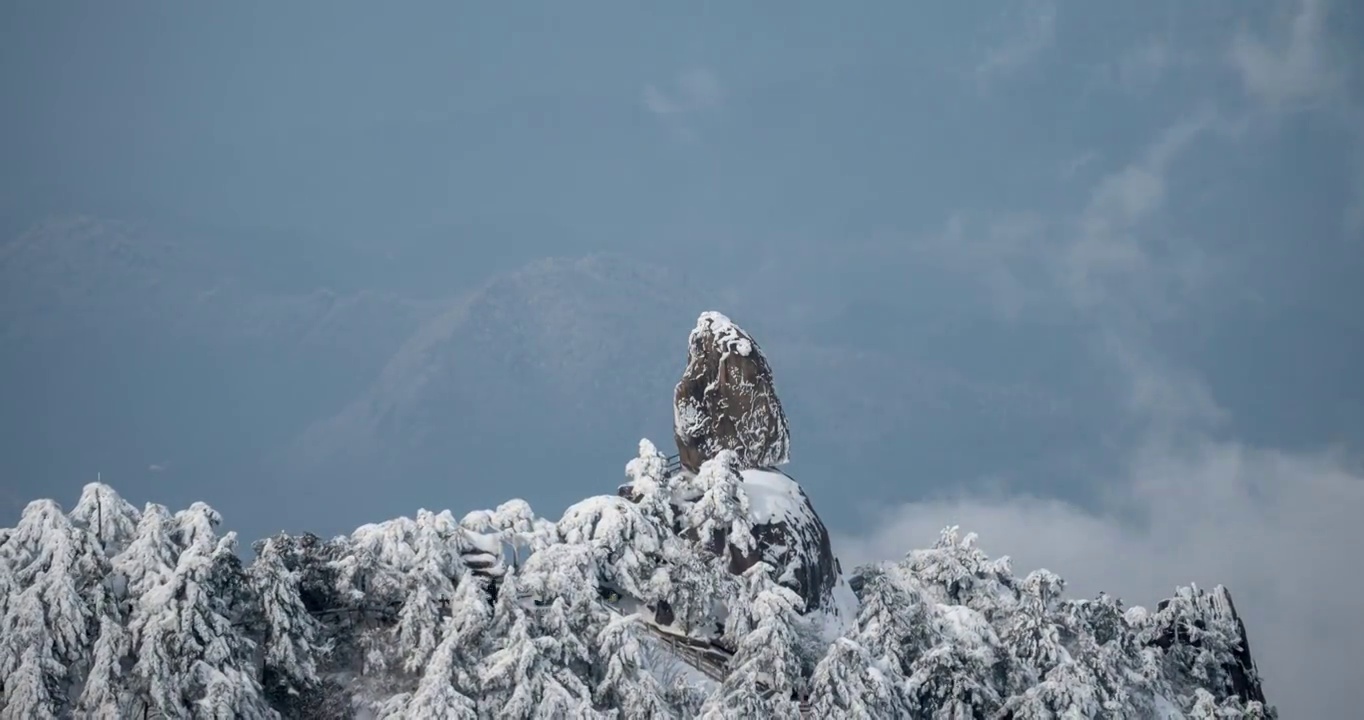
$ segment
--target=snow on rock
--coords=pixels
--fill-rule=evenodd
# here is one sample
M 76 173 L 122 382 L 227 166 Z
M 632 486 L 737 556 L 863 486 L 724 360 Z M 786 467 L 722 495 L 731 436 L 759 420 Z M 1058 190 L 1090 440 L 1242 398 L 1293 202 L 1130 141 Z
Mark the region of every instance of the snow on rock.
M 674 433 L 682 464 L 693 472 L 698 472 L 701 464 L 726 448 L 737 453 L 744 467 L 778 466 L 789 460 L 789 429 L 786 417 L 775 391 L 771 369 L 764 354 L 751 336 L 725 316 L 716 312 L 704 312 L 689 336 L 688 363 L 675 389 L 674 408 Z
M 748 497 L 751 521 L 757 524 L 795 521 L 806 522 L 813 518 L 817 522 L 812 506 L 802 488 L 792 478 L 776 470 L 749 469 L 741 471 L 744 490 Z
M 830 607 L 835 589 L 841 579 L 838 564 L 833 554 L 828 532 L 801 486 L 790 477 L 776 470 L 747 469 L 741 472 L 743 490 L 748 495 L 749 515 L 761 560 L 775 567 L 780 574 L 778 581 L 795 590 L 804 599 L 806 612 Z

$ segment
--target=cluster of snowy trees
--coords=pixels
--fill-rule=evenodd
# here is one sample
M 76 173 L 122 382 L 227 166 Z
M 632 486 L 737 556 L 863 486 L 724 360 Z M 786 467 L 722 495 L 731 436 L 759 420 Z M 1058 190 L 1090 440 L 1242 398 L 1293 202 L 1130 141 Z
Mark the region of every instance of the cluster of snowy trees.
M 729 573 L 732 553 L 750 552 L 747 500 L 733 457 L 722 454 L 695 475 L 664 476 L 664 458 L 646 440 L 628 468 L 632 497 L 590 497 L 550 523 L 520 500 L 463 516 L 428 512 L 364 527 L 338 539 L 281 535 L 253 544 L 254 561 L 242 564 L 233 532 L 219 534 L 220 516 L 201 502 L 175 514 L 155 503 L 138 510 L 105 485 L 90 484 L 69 514 L 47 499 L 29 504 L 16 528 L 0 530 L 0 718 L 92 717 L 345 718 L 798 717 L 803 710 L 820 718 L 1274 717 L 1273 710 L 1245 698 L 1229 676 L 1242 634 L 1199 590 L 1187 589 L 1152 614 L 1111 599 L 1079 600 L 1063 597 L 1063 580 L 1044 569 L 1016 579 L 1005 560 L 991 560 L 952 529 L 930 549 L 911 552 L 901 561 L 857 570 L 858 609 L 844 617 L 806 610 L 781 569 L 760 561 L 739 576 Z M 678 651 L 673 634 L 718 647 L 703 664 Z M 669 626 L 656 624 L 667 606 Z M 722 531 L 729 543 L 708 542 Z

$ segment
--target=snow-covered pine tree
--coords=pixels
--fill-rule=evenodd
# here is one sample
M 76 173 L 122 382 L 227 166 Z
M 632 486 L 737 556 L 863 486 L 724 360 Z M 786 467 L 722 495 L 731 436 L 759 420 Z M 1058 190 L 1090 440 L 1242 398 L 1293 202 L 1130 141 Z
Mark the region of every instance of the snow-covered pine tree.
M 94 646 L 91 666 L 75 709 L 76 716 L 93 720 L 117 720 L 127 716 L 131 699 L 123 663 L 131 651 L 127 632 L 111 614 L 106 614 L 101 619 L 98 637 Z
M 520 587 L 532 596 L 538 608 L 537 626 L 540 632 L 555 639 L 558 644 L 554 659 L 564 670 L 590 686 L 592 681 L 593 641 L 609 618 L 609 613 L 599 601 L 599 572 L 592 549 L 585 545 L 556 544 L 542 549 L 531 556 L 524 565 Z
M 483 579 L 466 572 L 457 585 L 442 632 L 443 639 L 433 652 L 415 691 L 394 696 L 381 706 L 379 716 L 386 718 L 430 718 L 454 720 L 476 718 L 481 691 L 476 673 L 483 654 L 483 641 L 492 613 Z
M 728 605 L 724 626 L 723 640 L 732 647 L 736 647 L 758 624 L 758 609 L 754 601 L 761 593 L 772 585 L 773 567 L 763 562 L 757 562 L 740 576 L 732 586 L 734 593 Z
M 1093 679 L 1085 667 L 1072 662 L 1062 662 L 1049 670 L 1041 681 L 1021 694 L 1008 698 L 1004 706 L 1006 714 L 1014 720 L 1051 720 L 1055 718 L 1091 718 L 1098 720 L 1126 717 L 1125 713 L 1111 715 L 1105 711 L 1095 689 Z
M 879 718 L 905 717 L 906 712 L 898 685 L 901 678 L 898 668 L 887 668 L 884 663 L 875 662 L 865 648 L 851 638 L 844 637 L 836 639 L 816 666 L 810 684 L 810 716 L 832 720 L 873 720 Z
M 536 516 L 529 504 L 521 499 L 513 499 L 500 504 L 489 516 L 489 523 L 503 543 L 512 549 L 515 565 L 519 565 L 526 556 L 555 541 L 553 524 Z
M 978 538 L 974 532 L 961 535 L 958 527 L 952 526 L 942 530 L 939 539 L 931 549 L 911 551 L 900 564 L 901 568 L 913 576 L 933 601 L 961 605 L 983 614 L 986 620 L 993 622 L 997 611 L 1009 611 L 1008 605 L 1001 607 L 1001 600 L 1013 594 L 1013 577 L 1009 558 L 1004 556 L 992 561 L 976 544 Z
M 802 660 L 798 653 L 800 641 L 795 625 L 799 620 L 802 601 L 796 593 L 769 580 L 766 586 L 752 599 L 754 627 L 739 643 L 736 653 L 729 662 L 727 674 L 722 685 L 708 700 L 703 710 L 703 717 L 714 719 L 736 717 L 798 717 L 800 711 L 797 693 L 803 689 Z
M 480 666 L 479 674 L 488 711 L 492 716 L 509 720 L 530 720 L 549 717 L 571 719 L 595 717 L 590 688 L 574 673 L 564 666 L 565 647 L 560 638 L 540 633 L 532 614 L 525 612 L 516 617 L 499 649 L 487 657 Z
M 173 572 L 163 582 L 150 588 L 139 598 L 130 622 L 137 658 L 132 670 L 139 707 L 173 717 L 273 718 L 278 716 L 268 703 L 257 680 L 253 659 L 255 645 L 233 623 L 252 602 L 236 550 L 235 532 L 216 539 L 214 527 L 221 517 L 208 506 L 198 502 L 176 516 L 177 538 L 185 544 Z
M 1063 601 L 1061 610 L 1063 634 L 1068 643 L 1068 651 L 1072 661 L 1081 665 L 1092 679 L 1099 704 L 1110 717 L 1119 717 L 1124 713 L 1155 716 L 1154 698 L 1157 693 L 1168 694 L 1168 689 L 1156 678 L 1144 672 L 1141 663 L 1145 653 L 1137 644 L 1134 630 L 1125 618 L 1121 602 L 1105 593 L 1093 600 L 1076 599 Z
M 1277 717 L 1277 712 L 1267 708 L 1259 701 L 1244 702 L 1238 696 L 1231 696 L 1219 702 L 1212 693 L 1202 688 L 1194 690 L 1192 698 L 1193 703 L 1187 715 L 1188 720 L 1266 720 Z
M 1040 569 L 1030 573 L 1019 586 L 1019 603 L 1006 624 L 1001 639 L 1018 660 L 1021 667 L 1027 674 L 1027 679 L 1017 684 L 1024 687 L 1035 683 L 1069 656 L 1061 643 L 1061 630 L 1059 612 L 1061 596 L 1065 586 L 1064 580 L 1048 570 Z
M 869 566 L 857 570 L 861 580 L 860 605 L 855 622 L 854 639 L 867 651 L 871 658 L 891 672 L 906 676 L 915 660 L 932 645 L 925 602 L 916 583 L 898 581 L 896 577 L 879 567 Z
M 551 545 L 531 555 L 519 572 L 512 568 L 503 576 L 488 629 L 497 650 L 483 659 L 477 670 L 487 711 L 497 717 L 520 718 L 543 717 L 594 717 L 591 689 L 591 651 L 583 637 L 593 637 L 604 622 L 604 612 L 597 603 L 595 569 L 590 548 L 566 545 Z
M 559 542 L 565 545 L 591 548 L 596 571 L 602 582 L 635 598 L 645 599 L 649 597 L 648 583 L 657 567 L 665 537 L 672 533 L 659 525 L 636 505 L 618 496 L 596 496 L 570 506 L 555 525 Z
M 655 616 L 660 623 L 672 625 L 684 633 L 708 636 L 724 629 L 714 619 L 717 606 L 731 595 L 734 579 L 708 549 L 681 539 L 664 543 L 662 560 L 650 581 L 648 596 L 654 609 Z
M 285 555 L 294 547 L 287 537 L 276 537 L 257 544 L 255 560 L 247 571 L 250 585 L 259 605 L 252 623 L 260 639 L 262 658 L 261 681 L 266 697 L 274 708 L 286 717 L 304 717 L 319 702 L 320 678 L 318 672 L 319 659 L 329 650 L 319 623 L 308 611 L 302 600 L 298 573 L 289 568 Z
M 462 558 L 470 548 L 465 532 L 454 520 L 448 511 L 433 513 L 424 509 L 418 511 L 411 541 L 415 555 L 409 581 L 414 584 L 427 586 L 429 592 L 439 603 L 447 604 L 454 595 L 456 582 L 465 570 Z
M 30 502 L 4 546 L 4 560 L 13 596 L 0 620 L 0 687 L 1 698 L 11 695 L 6 680 L 23 663 L 30 662 L 19 676 L 23 681 L 39 676 L 47 692 L 20 692 L 22 702 L 49 702 L 48 707 L 15 705 L 21 700 L 4 701 L 7 712 L 67 714 L 75 698 L 69 697 L 69 689 L 84 681 L 101 617 L 116 611 L 105 582 L 109 565 L 97 541 L 86 529 L 71 522 L 52 500 Z
M 14 669 L 5 675 L 4 704 L 0 708 L 0 720 L 44 720 L 55 719 L 62 708 L 65 683 L 60 679 L 65 671 L 56 660 L 52 658 L 49 647 L 41 643 L 26 646 L 20 655 Z
M 910 717 L 949 720 L 991 717 L 1000 707 L 1003 700 L 991 682 L 994 658 L 978 649 L 949 640 L 928 651 L 915 661 L 906 682 L 907 703 Z
M 419 509 L 410 539 L 414 554 L 411 565 L 404 578 L 407 589 L 398 617 L 390 650 L 396 656 L 404 673 L 419 676 L 442 637 L 442 607 L 448 606 L 455 592 L 455 581 L 464 571 L 461 556 L 465 548 L 463 530 L 446 514 L 438 515 Z
M 671 532 L 676 529 L 671 480 L 666 475 L 666 458 L 649 439 L 640 439 L 638 456 L 626 465 L 626 474 L 630 487 L 630 499 L 636 503 L 645 515 L 653 518 L 658 526 Z
M 86 528 L 99 543 L 106 556 L 112 558 L 130 542 L 135 534 L 140 517 L 140 512 L 108 486 L 101 483 L 86 484 L 77 503 L 69 515 L 72 521 Z
M 731 567 L 739 567 L 742 559 L 757 551 L 750 514 L 748 497 L 744 490 L 738 455 L 731 450 L 723 450 L 702 465 L 699 472 L 691 481 L 691 485 L 700 495 L 687 510 L 686 522 L 698 541 L 724 560 Z
M 3 618 L 6 612 L 11 598 L 15 593 L 17 581 L 14 576 L 13 560 L 9 556 L 10 550 L 6 546 L 14 531 L 9 528 L 0 528 L 0 618 Z
M 597 706 L 617 710 L 623 718 L 665 718 L 674 716 L 668 704 L 665 691 L 656 678 L 643 667 L 641 644 L 643 632 L 638 615 L 614 616 L 597 635 L 598 677 L 595 688 Z
M 390 665 L 397 661 L 397 669 L 401 668 L 402 654 L 396 651 L 393 641 L 394 626 L 404 605 L 411 612 L 419 605 L 409 601 L 411 587 L 410 574 L 415 564 L 416 555 L 411 542 L 416 523 L 410 518 L 397 518 L 381 523 L 369 524 L 356 529 L 340 551 L 340 557 L 335 560 L 337 587 L 347 604 L 345 610 L 352 623 L 337 640 L 343 652 L 361 672 L 369 684 L 379 684 L 371 690 L 379 697 L 401 691 L 401 681 L 394 687 L 389 682 Z
M 411 518 L 400 517 L 380 523 L 368 524 L 356 529 L 351 535 L 343 556 L 337 559 L 338 585 L 346 595 L 369 614 L 392 614 L 401 606 L 409 588 L 406 576 L 415 563 L 415 552 L 410 542 L 415 523 Z
M 506 637 L 514 623 L 529 611 L 521 597 L 522 593 L 518 569 L 512 567 L 500 578 L 493 604 L 492 616 L 488 626 L 488 637 Z
M 393 630 L 393 638 L 389 650 L 399 662 L 389 667 L 399 667 L 407 674 L 420 673 L 440 640 L 440 628 L 442 621 L 439 607 L 428 586 L 424 584 L 419 584 L 408 596 L 399 613 L 397 623 Z
M 125 604 L 131 607 L 136 605 L 138 599 L 173 573 L 180 551 L 173 538 L 174 520 L 166 507 L 155 503 L 148 503 L 143 510 L 131 541 L 112 561 L 116 591 L 120 590 Z

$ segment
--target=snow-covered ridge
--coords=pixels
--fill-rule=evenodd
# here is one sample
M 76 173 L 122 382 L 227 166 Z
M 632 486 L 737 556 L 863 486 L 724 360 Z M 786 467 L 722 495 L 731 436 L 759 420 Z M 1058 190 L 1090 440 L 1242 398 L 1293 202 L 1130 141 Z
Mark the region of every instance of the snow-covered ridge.
M 551 522 L 520 500 L 463 515 L 426 511 L 365 526 L 337 539 L 281 535 L 254 543 L 255 559 L 243 565 L 232 533 L 219 534 L 219 514 L 201 502 L 177 513 L 154 503 L 136 509 L 106 485 L 91 484 L 68 513 L 50 499 L 32 502 L 15 528 L 0 529 L 0 717 L 392 717 L 604 717 L 610 709 L 625 717 L 796 717 L 803 702 L 811 717 L 1188 718 L 1274 717 L 1264 704 L 1243 629 L 1225 590 L 1182 589 L 1152 612 L 1125 607 L 1116 598 L 1067 598 L 1063 579 L 1043 569 L 1015 577 L 1008 560 L 987 558 L 969 536 L 948 528 L 931 548 L 911 551 L 901 561 L 857 568 L 848 587 L 857 593 L 838 605 L 846 620 L 829 636 L 828 614 L 804 612 L 782 569 L 761 561 L 734 576 L 729 561 L 755 547 L 739 541 L 714 550 L 703 539 L 722 526 L 736 539 L 758 518 L 792 520 L 794 480 L 770 471 L 734 471 L 732 458 L 721 457 L 697 474 L 665 475 L 662 455 L 646 441 L 627 469 L 633 496 L 588 498 Z M 730 649 L 694 673 L 680 648 L 708 637 Z M 661 602 L 670 608 L 669 630 L 649 630 Z

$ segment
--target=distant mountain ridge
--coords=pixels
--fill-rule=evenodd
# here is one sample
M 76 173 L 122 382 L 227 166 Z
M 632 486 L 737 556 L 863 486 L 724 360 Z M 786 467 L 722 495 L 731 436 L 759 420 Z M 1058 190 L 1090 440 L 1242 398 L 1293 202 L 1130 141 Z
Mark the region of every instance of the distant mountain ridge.
M 682 341 L 675 329 L 691 324 L 699 298 L 728 293 L 742 309 L 744 290 L 705 288 L 706 273 L 680 272 L 613 255 L 541 260 L 440 299 L 316 289 L 283 295 L 229 269 L 243 267 L 205 243 L 127 224 L 78 217 L 42 224 L 0 249 L 0 369 L 22 380 L 0 416 L 13 447 L 0 454 L 0 470 L 19 479 L 21 495 L 62 483 L 74 489 L 99 470 L 133 496 L 191 501 L 176 478 L 242 489 L 213 499 L 229 516 L 245 518 L 259 534 L 285 525 L 291 516 L 276 508 L 319 494 L 333 507 L 316 509 L 316 522 L 358 523 L 355 496 L 370 483 L 383 482 L 391 491 L 389 513 L 424 501 L 434 481 L 470 494 L 471 502 L 495 502 L 481 480 L 507 457 L 516 456 L 530 477 L 562 474 L 566 487 L 547 490 L 541 502 L 568 505 L 582 489 L 614 481 L 615 459 L 608 450 L 666 430 L 671 414 L 665 393 L 681 370 Z M 760 328 L 789 394 L 787 410 L 802 427 L 804 453 L 796 461 L 819 476 L 850 466 L 872 482 L 888 474 L 858 465 L 860 458 L 884 456 L 907 435 L 944 448 L 940 457 L 917 457 L 926 477 L 938 477 L 951 462 L 983 453 L 950 453 L 950 442 L 993 448 L 990 438 L 1059 422 L 1079 425 L 1073 407 L 1037 388 L 983 383 L 943 365 L 915 362 L 810 335 L 800 326 Z M 260 510 L 237 499 L 248 495 L 282 499 Z M 15 517 L 21 508 L 12 500 L 6 516 Z M 568 468 L 555 459 L 569 456 L 578 461 Z M 168 460 L 170 471 L 148 472 Z

